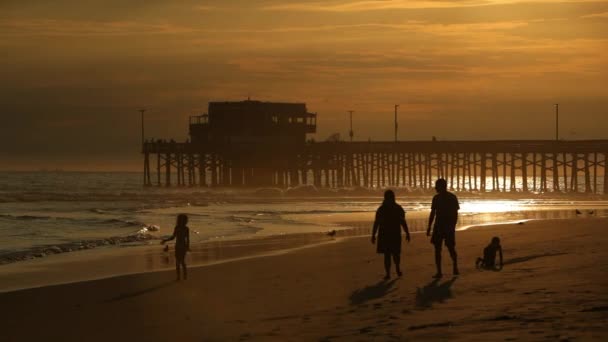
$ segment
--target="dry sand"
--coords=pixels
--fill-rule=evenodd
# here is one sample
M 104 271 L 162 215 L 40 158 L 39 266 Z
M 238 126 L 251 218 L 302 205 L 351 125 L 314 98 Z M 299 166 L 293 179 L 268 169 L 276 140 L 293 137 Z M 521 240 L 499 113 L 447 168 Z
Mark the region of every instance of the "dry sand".
M 207 341 L 270 340 L 284 341 L 347 340 L 488 340 L 600 340 L 608 338 L 608 218 L 582 218 L 571 220 L 532 221 L 521 225 L 510 224 L 472 229 L 456 234 L 462 275 L 453 279 L 449 272 L 439 281 L 431 281 L 434 271 L 432 247 L 423 234 L 414 234 L 402 257 L 405 276 L 383 282 L 382 256 L 376 254 L 368 238 L 354 238 L 283 254 L 236 261 L 191 269 L 190 280 L 175 283 L 173 271 L 147 273 L 18 291 L 1 293 L 0 341 Z M 475 270 L 474 261 L 494 234 L 502 237 L 506 266 L 499 272 Z M 448 254 L 444 250 L 444 269 L 451 270 Z

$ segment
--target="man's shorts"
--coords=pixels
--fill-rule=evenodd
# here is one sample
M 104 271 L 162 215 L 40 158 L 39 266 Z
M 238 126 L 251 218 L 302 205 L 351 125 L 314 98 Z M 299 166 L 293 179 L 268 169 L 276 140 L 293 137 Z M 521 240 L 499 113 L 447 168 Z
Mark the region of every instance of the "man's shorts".
M 455 239 L 455 228 L 447 229 L 441 229 L 436 227 L 433 231 L 433 234 L 430 242 L 438 248 L 441 248 L 442 244 L 445 243 L 446 247 L 450 248 L 451 247 L 455 247 L 456 244 Z

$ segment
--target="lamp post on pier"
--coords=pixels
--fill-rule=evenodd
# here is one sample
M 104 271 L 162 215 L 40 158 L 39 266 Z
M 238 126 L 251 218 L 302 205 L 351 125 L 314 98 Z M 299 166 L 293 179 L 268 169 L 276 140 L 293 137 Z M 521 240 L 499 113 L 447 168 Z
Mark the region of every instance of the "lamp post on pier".
M 350 140 L 352 143 L 354 135 L 353 128 L 353 115 L 354 111 L 352 110 L 348 110 L 348 112 L 350 116 L 350 129 L 349 134 Z
M 398 128 L 397 113 L 399 105 L 397 103 L 394 107 L 394 138 L 396 143 L 398 140 Z
M 143 182 L 144 186 L 148 186 L 150 185 L 150 181 L 149 158 L 149 154 L 145 146 L 145 140 L 144 121 L 144 117 L 145 109 L 141 109 L 137 110 L 141 113 L 141 143 L 142 143 L 141 147 L 142 151 L 144 154 L 144 167 Z
M 555 140 L 558 141 L 559 141 L 559 104 L 556 103 L 555 106 Z
M 144 120 L 144 114 L 146 110 L 147 109 L 141 109 L 137 110 L 141 113 L 141 137 L 142 147 L 143 147 L 145 140 Z

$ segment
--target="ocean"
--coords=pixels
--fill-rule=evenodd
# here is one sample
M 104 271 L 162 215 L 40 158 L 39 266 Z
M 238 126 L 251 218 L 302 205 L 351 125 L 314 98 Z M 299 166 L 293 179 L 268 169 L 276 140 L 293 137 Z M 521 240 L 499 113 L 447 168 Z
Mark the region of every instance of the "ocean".
M 192 243 L 226 239 L 249 239 L 273 235 L 324 232 L 358 227 L 357 234 L 368 234 L 376 210 L 382 199 L 382 189 L 355 189 L 321 190 L 310 188 L 296 196 L 298 192 L 279 189 L 213 189 L 197 187 L 171 188 L 143 187 L 141 173 L 43 172 L 2 172 L 0 187 L 0 263 L 8 263 L 53 254 L 100 247 L 111 248 L 157 243 L 160 237 L 171 235 L 177 213 L 189 215 Z M 460 228 L 473 225 L 532 219 L 557 218 L 569 218 L 578 216 L 607 215 L 608 201 L 600 195 L 528 194 L 463 193 L 459 195 L 461 201 Z M 398 201 L 408 212 L 407 217 L 412 231 L 424 230 L 433 193 L 415 190 L 396 189 Z

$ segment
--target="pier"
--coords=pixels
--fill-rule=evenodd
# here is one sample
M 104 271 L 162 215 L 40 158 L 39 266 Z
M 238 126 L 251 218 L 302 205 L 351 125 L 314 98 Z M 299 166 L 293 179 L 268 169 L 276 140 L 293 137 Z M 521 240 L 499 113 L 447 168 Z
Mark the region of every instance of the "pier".
M 402 187 L 430 189 L 438 177 L 447 179 L 451 190 L 459 191 L 544 192 L 574 192 L 608 194 L 608 140 L 511 140 L 489 141 L 441 141 L 357 142 L 333 141 L 317 142 L 306 139 L 306 134 L 316 132 L 316 114 L 308 113 L 304 104 L 277 104 L 254 101 L 210 103 L 209 114 L 190 118 L 190 139 L 185 142 L 163 141 L 144 141 L 142 149 L 144 157 L 144 186 L 267 187 L 292 187 L 306 185 L 331 188 L 352 187 Z

